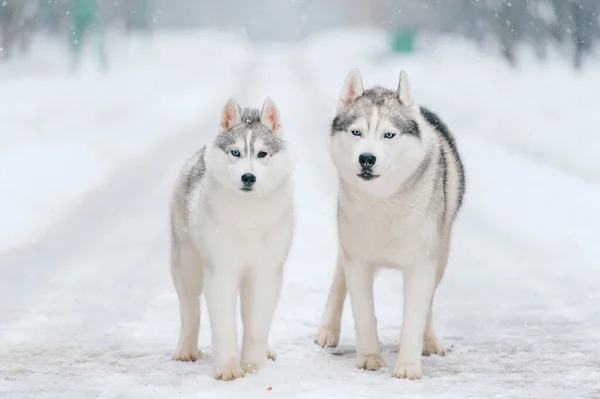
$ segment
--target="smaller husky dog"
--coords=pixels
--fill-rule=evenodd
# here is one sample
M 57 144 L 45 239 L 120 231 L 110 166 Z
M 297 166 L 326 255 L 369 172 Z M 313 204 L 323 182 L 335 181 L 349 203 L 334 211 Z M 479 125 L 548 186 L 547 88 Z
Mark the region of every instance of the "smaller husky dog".
M 293 232 L 292 163 L 283 138 L 280 114 L 274 102 L 268 97 L 264 102 L 262 111 L 248 108 L 242 110 L 232 97 L 223 108 L 219 133 L 210 147 L 203 147 L 188 160 L 179 175 L 171 202 L 171 270 L 180 305 L 181 329 L 178 343 L 173 359 L 184 361 L 194 361 L 199 358 L 198 341 L 200 318 L 199 296 L 203 290 L 211 324 L 212 348 L 216 380 L 230 380 L 239 378 L 262 367 L 267 358 L 275 360 L 276 355 L 268 349 L 268 334 L 281 290 L 283 267 L 291 245 Z M 237 339 L 236 306 L 238 289 L 240 290 L 243 327 L 243 344 L 240 358 Z
M 338 262 L 320 328 L 314 342 L 321 346 L 335 347 L 339 341 L 341 318 L 345 297 L 349 291 L 356 332 L 357 366 L 362 369 L 376 370 L 385 365 L 380 353 L 374 305 L 373 283 L 375 268 L 390 267 L 404 271 L 404 307 L 399 353 L 391 374 L 398 378 L 417 379 L 421 377 L 421 354 L 446 354 L 433 329 L 431 306 L 435 290 L 442 278 L 447 264 L 452 226 L 463 199 L 465 184 L 463 168 L 454 140 L 444 123 L 432 112 L 414 103 L 406 73 L 401 71 L 397 92 L 380 87 L 364 91 L 361 74 L 354 68 L 349 73 L 341 93 L 330 139 L 330 150 L 339 178 L 338 226 L 339 242 Z

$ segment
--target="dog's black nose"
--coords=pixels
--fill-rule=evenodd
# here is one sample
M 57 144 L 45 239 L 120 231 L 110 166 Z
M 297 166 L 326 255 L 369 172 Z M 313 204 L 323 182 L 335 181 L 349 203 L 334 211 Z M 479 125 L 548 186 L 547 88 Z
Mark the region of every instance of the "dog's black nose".
M 359 156 L 359 164 L 364 168 L 369 168 L 373 166 L 376 162 L 376 156 L 370 153 L 364 153 Z
M 256 181 L 256 177 L 254 174 L 248 173 L 246 173 L 240 177 L 244 185 L 248 187 L 252 186 Z

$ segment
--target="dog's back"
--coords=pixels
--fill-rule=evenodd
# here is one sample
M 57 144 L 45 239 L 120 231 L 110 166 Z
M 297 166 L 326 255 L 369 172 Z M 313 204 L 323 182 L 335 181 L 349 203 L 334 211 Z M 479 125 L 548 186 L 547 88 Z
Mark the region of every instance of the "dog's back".
M 446 228 L 450 227 L 462 205 L 466 186 L 464 168 L 461 158 L 459 154 L 455 139 L 445 123 L 438 116 L 427 107 L 421 106 L 420 111 L 421 115 L 424 119 L 434 130 L 438 136 L 440 147 L 439 145 L 438 171 L 439 187 L 442 191 L 443 208 L 444 216 L 444 224 Z

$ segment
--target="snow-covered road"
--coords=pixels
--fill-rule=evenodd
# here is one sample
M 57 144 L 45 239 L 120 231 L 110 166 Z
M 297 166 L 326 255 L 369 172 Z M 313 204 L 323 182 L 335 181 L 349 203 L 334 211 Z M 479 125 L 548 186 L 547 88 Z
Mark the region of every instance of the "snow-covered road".
M 29 156 L 28 147 L 0 152 L 0 161 L 10 164 L 0 171 L 1 182 L 12 182 L 11 191 L 0 216 L 5 222 L 0 235 L 12 241 L 11 228 L 29 239 L 10 243 L 0 255 L 0 398 L 311 398 L 600 398 L 600 274 L 596 241 L 600 238 L 600 186 L 561 171 L 563 161 L 541 165 L 490 138 L 507 126 L 496 122 L 499 113 L 475 104 L 476 99 L 454 99 L 447 92 L 485 83 L 485 79 L 450 79 L 434 67 L 441 60 L 419 57 L 378 61 L 357 50 L 373 49 L 381 39 L 375 34 L 346 33 L 293 46 L 252 49 L 227 41 L 221 48 L 205 37 L 161 39 L 153 45 L 153 55 L 106 79 L 117 89 L 132 90 L 156 81 L 155 90 L 130 96 L 124 107 L 113 104 L 122 94 L 104 95 L 75 125 L 68 115 L 64 115 L 65 137 L 102 137 L 116 147 L 124 139 L 134 148 L 111 162 L 102 175 L 79 173 L 71 185 L 70 171 L 79 167 L 53 155 L 52 139 L 48 138 L 46 157 L 27 161 L 31 169 L 21 170 L 8 161 Z M 348 305 L 344 314 L 340 347 L 323 351 L 311 342 L 320 319 L 335 262 L 335 176 L 325 145 L 337 94 L 349 67 L 360 67 L 367 86 L 378 84 L 395 85 L 400 68 L 408 70 L 418 99 L 439 112 L 455 133 L 467 167 L 467 199 L 456 227 L 450 264 L 436 298 L 435 311 L 438 332 L 449 351 L 448 357 L 424 357 L 424 378 L 418 382 L 391 379 L 387 368 L 375 373 L 355 369 L 353 323 Z M 204 305 L 199 343 L 206 357 L 191 364 L 170 361 L 179 328 L 177 299 L 168 269 L 167 200 L 176 174 L 186 156 L 214 134 L 222 102 L 233 93 L 242 103 L 259 105 L 267 94 L 277 102 L 298 160 L 295 176 L 298 217 L 296 237 L 286 270 L 283 290 L 271 334 L 271 344 L 280 357 L 255 375 L 226 384 L 211 378 L 209 323 Z M 385 361 L 393 364 L 402 318 L 401 274 L 385 271 L 376 281 L 376 307 Z M 61 162 L 61 173 L 44 180 L 41 196 L 69 200 L 26 205 L 37 184 L 35 169 L 49 161 Z M 97 125 L 93 117 L 112 106 L 120 115 L 108 125 Z M 97 144 L 91 138 L 88 147 L 74 148 L 93 167 Z M 561 125 L 578 122 L 567 109 L 562 112 Z M 0 127 L 14 122 L 13 112 L 2 113 Z M 153 65 L 140 79 L 135 69 L 144 70 L 145 60 Z M 20 203 L 22 221 L 9 207 Z M 56 207 L 59 216 L 47 217 L 48 207 Z M 532 125 L 544 112 L 528 114 Z M 61 100 L 48 97 L 46 106 Z M 144 96 L 153 104 L 146 111 Z M 573 151 L 565 139 L 565 153 Z M 583 171 L 594 161 L 584 160 Z M 34 94 L 37 87 L 23 86 Z

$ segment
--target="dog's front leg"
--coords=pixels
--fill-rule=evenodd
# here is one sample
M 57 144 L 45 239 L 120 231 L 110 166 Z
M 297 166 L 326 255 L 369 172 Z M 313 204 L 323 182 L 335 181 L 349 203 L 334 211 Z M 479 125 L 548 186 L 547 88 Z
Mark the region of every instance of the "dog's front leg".
M 418 379 L 422 377 L 421 362 L 425 324 L 434 289 L 437 263 L 431 261 L 416 264 L 412 270 L 406 271 L 403 278 L 404 286 L 404 299 L 403 322 L 400 337 L 400 344 L 397 362 L 392 372 L 392 376 L 398 378 Z
M 240 281 L 241 269 L 235 262 L 221 261 L 216 264 L 212 265 L 206 269 L 204 284 L 205 298 L 211 324 L 212 353 L 215 369 L 215 378 L 219 380 L 232 380 L 245 376 L 241 367 L 237 340 L 236 317 L 235 319 L 237 293 Z
M 241 310 L 244 329 L 243 335 L 242 358 L 241 364 L 244 371 L 250 373 L 263 367 L 267 357 L 275 360 L 276 354 L 268 348 L 268 337 L 273 317 L 281 291 L 283 272 L 281 262 L 270 260 L 249 270 L 242 283 L 241 290 Z
M 344 255 L 342 261 L 351 303 L 354 320 L 356 336 L 357 368 L 375 371 L 386 365 L 380 354 L 380 346 L 377 333 L 377 321 L 375 315 L 373 290 L 374 270 L 372 266 L 355 262 Z

